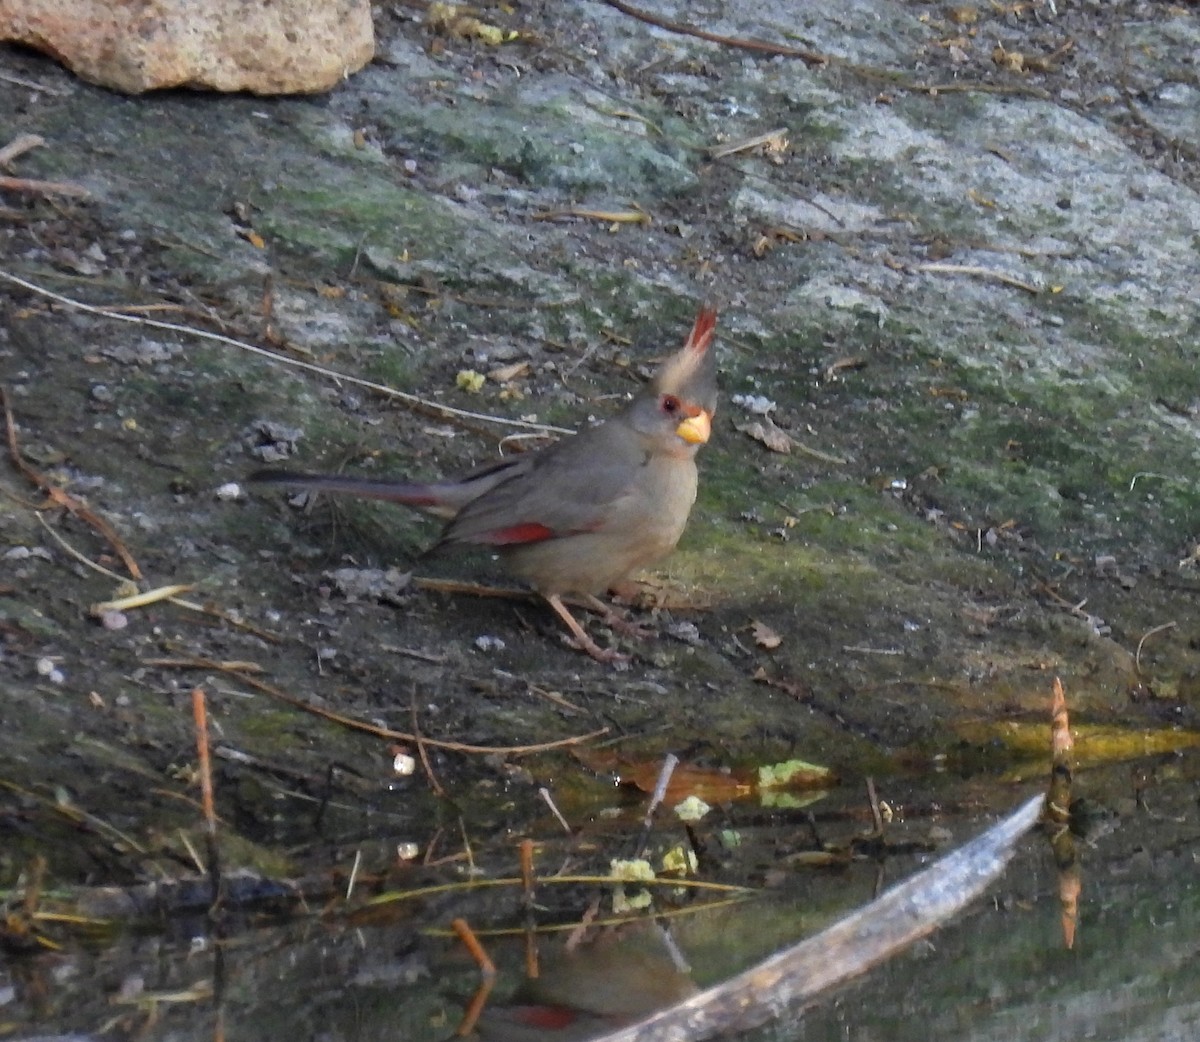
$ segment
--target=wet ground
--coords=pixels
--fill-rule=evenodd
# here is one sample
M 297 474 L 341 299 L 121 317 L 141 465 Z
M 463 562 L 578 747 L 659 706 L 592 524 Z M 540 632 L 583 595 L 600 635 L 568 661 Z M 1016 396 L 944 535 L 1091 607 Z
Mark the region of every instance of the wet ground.
M 178 598 L 96 618 L 88 608 L 118 595 L 129 568 L 96 525 L 63 509 L 14 466 L 0 467 L 0 785 L 0 886 L 14 887 L 40 855 L 51 893 L 185 876 L 202 859 L 190 690 L 199 684 L 209 699 L 225 865 L 340 888 L 354 868 L 375 887 L 460 873 L 468 850 L 487 873 L 508 872 L 519 836 L 562 844 L 539 790 L 547 789 L 574 828 L 598 829 L 615 801 L 631 809 L 594 839 L 597 865 L 632 845 L 644 792 L 613 793 L 613 776 L 651 775 L 668 750 L 699 770 L 745 772 L 799 756 L 837 772 L 830 822 L 862 817 L 866 775 L 943 847 L 1044 780 L 1050 681 L 1063 676 L 1080 743 L 1087 794 L 1123 827 L 1101 852 L 1116 893 L 1089 906 L 1117 939 L 1136 922 L 1177 922 L 1144 904 L 1147 889 L 1175 909 L 1193 898 L 1197 707 L 1194 277 L 1200 205 L 1195 193 L 1194 9 L 1134 4 L 966 9 L 865 3 L 799 24 L 788 7 L 675 12 L 726 36 L 802 40 L 835 60 L 818 66 L 648 27 L 602 4 L 493 13 L 527 34 L 500 49 L 436 33 L 405 8 L 380 14 L 380 59 L 331 97 L 279 100 L 168 94 L 131 100 L 80 84 L 35 54 L 1 51 L 0 129 L 47 139 L 16 162 L 19 174 L 81 183 L 90 199 L 6 192 L 0 212 L 0 268 L 31 286 L 0 281 L 0 370 L 24 463 L 110 523 L 150 589 L 186 583 Z M 723 401 L 685 542 L 642 592 L 641 618 L 663 634 L 644 645 L 592 626 L 636 657 L 630 669 L 604 667 L 563 646 L 556 623 L 538 603 L 444 592 L 420 580 L 504 583 L 488 558 L 421 558 L 437 527 L 389 507 L 220 490 L 265 463 L 432 476 L 493 459 L 512 419 L 570 427 L 608 413 L 683 336 L 700 298 L 719 303 Z M 308 920 L 250 935 L 232 979 L 256 982 L 246 1006 L 293 987 L 299 963 L 334 994 L 359 972 L 434 1038 L 471 975 L 452 945 L 381 927 L 353 934 Z M 214 977 L 190 923 L 82 951 L 68 934 L 69 958 L 9 970 L 5 1020 L 17 1032 L 101 1029 L 103 1007 L 134 964 L 168 988 Z M 1046 879 L 1035 870 L 1010 885 L 1030 924 L 1007 984 L 979 986 L 979 1036 L 1052 986 L 1100 980 L 1101 963 L 1036 963 Z M 755 798 L 722 811 L 759 843 L 722 861 L 729 880 L 761 884 L 808 828 L 806 817 Z M 751 940 L 702 971 L 705 984 L 803 931 L 793 884 L 762 919 L 717 919 L 699 948 Z M 185 332 L 79 311 L 62 298 L 266 347 L 279 361 Z M 386 731 L 430 738 L 427 765 L 401 778 Z M 400 401 L 293 364 L 300 362 L 386 385 L 421 399 Z M 719 155 L 710 149 L 782 127 L 788 144 Z M 862 986 L 908 991 L 911 960 Z M 504 371 L 474 393 L 457 385 L 459 371 Z M 1160 981 L 1177 996 L 1171 926 Z M 454 860 L 434 871 L 397 862 L 410 843 L 418 861 Z M 602 731 L 574 750 L 521 751 Z M 374 961 L 416 991 L 370 978 Z M 1054 1025 L 1027 1029 L 1029 1038 L 1075 1037 Z M 358 991 L 330 1019 L 360 1018 Z M 419 925 L 444 927 L 450 916 L 429 908 Z M 745 399 L 775 402 L 765 422 Z M 827 1015 L 861 1015 L 856 998 Z M 946 948 L 978 938 L 966 924 Z

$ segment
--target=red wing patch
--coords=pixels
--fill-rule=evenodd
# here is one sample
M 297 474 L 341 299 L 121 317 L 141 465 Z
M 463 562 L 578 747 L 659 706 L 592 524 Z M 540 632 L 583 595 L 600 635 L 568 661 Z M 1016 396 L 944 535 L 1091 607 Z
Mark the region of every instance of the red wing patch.
M 500 546 L 539 542 L 556 537 L 557 533 L 543 524 L 535 522 L 526 522 L 480 534 L 474 541 L 489 545 Z

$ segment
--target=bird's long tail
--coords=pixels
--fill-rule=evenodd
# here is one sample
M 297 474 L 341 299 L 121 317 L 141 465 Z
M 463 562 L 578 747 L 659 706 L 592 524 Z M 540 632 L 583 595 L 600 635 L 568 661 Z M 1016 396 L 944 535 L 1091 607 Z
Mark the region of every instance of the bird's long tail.
M 297 490 L 342 494 L 397 503 L 416 508 L 437 516 L 452 518 L 464 504 L 461 484 L 454 482 L 437 482 L 427 483 L 380 479 L 370 479 L 344 475 L 306 473 L 283 470 L 266 469 L 255 472 L 247 477 L 247 483 Z

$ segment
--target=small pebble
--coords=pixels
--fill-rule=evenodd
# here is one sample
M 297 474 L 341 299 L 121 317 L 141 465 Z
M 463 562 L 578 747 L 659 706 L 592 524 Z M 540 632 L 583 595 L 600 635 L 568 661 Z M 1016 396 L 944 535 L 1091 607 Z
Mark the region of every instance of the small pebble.
M 236 501 L 244 498 L 245 494 L 240 484 L 236 482 L 228 482 L 220 486 L 215 490 L 215 494 L 218 499 L 224 501 Z
M 701 643 L 701 637 L 698 627 L 693 623 L 686 621 L 675 621 L 667 624 L 666 631 L 672 638 L 693 646 Z
M 499 651 L 503 651 L 506 646 L 505 642 L 500 638 L 487 635 L 480 635 L 475 640 L 475 646 L 480 650 L 486 652 Z
M 128 618 L 126 614 L 120 611 L 114 610 L 109 610 L 102 613 L 100 618 L 101 625 L 107 630 L 114 631 L 119 631 L 125 629 L 128 625 Z
M 734 405 L 738 405 L 754 415 L 766 415 L 776 409 L 778 403 L 760 395 L 752 395 L 734 394 L 731 399 Z

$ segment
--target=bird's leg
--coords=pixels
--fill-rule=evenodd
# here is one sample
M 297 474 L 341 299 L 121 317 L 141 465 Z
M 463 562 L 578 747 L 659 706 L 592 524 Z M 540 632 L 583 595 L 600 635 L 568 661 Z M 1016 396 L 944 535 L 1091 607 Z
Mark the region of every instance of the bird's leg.
M 612 649 L 601 648 L 587 633 L 566 607 L 559 595 L 544 595 L 547 602 L 568 628 L 578 649 L 585 652 L 598 661 L 605 663 L 627 662 L 630 657 Z
M 623 613 L 594 595 L 589 594 L 582 597 L 583 603 L 601 615 L 603 623 L 620 633 L 624 635 L 638 639 L 647 639 L 658 635 L 656 630 L 642 626 L 632 621 Z

